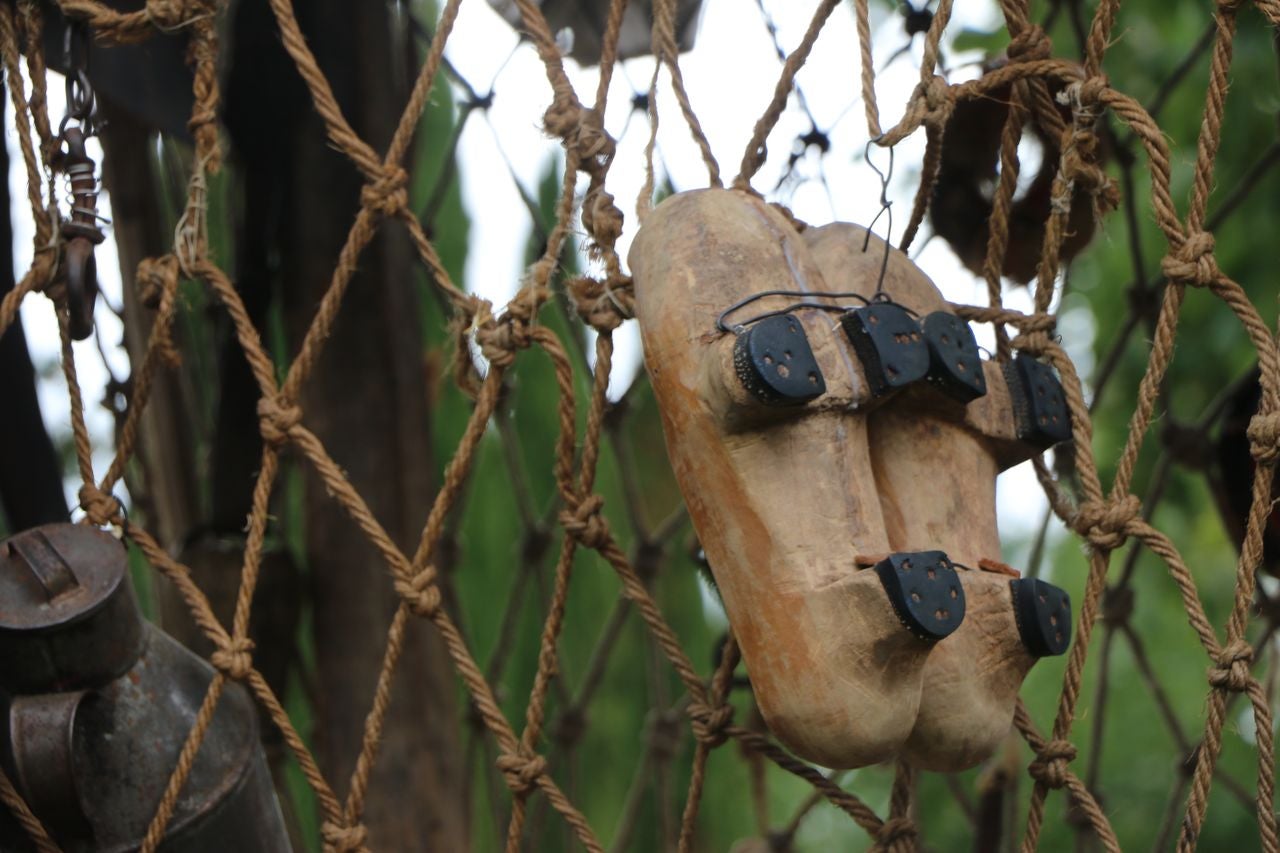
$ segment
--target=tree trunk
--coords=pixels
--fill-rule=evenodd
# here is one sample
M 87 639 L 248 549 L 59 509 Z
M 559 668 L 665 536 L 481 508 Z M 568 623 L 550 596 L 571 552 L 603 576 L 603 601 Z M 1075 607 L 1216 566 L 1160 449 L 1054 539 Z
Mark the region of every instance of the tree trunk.
M 67 520 L 68 513 L 61 482 L 61 466 L 42 419 L 36 392 L 35 378 L 21 321 L 17 319 L 0 338 L 0 396 L 5 413 L 0 419 L 0 505 L 3 509 L 3 518 L 12 532 L 45 523 Z M 14 288 L 12 240 L 8 184 L 7 179 L 0 188 L 0 299 Z M 9 164 L 7 149 L 0 143 L 0 174 L 7 176 Z M 7 107 L 0 104 L 0 122 Z
M 420 316 L 411 249 L 398 226 L 388 225 L 364 253 L 324 352 L 303 392 L 304 424 L 316 433 L 390 535 L 412 553 L 433 493 Z M 278 210 L 280 216 L 262 221 L 276 244 L 285 328 L 293 356 L 331 279 L 339 250 L 356 213 L 361 183 L 355 168 L 331 147 L 263 4 L 241 4 L 235 24 L 236 61 L 228 85 L 228 119 L 246 177 L 246 213 Z M 305 534 L 318 673 L 317 744 L 322 767 L 340 795 L 344 793 L 359 750 L 397 600 L 385 564 L 305 462 Z M 414 620 L 409 626 L 364 814 L 372 848 L 381 851 L 462 850 L 469 846 L 452 672 L 444 647 L 429 625 Z M 393 59 L 410 57 L 408 32 L 391 33 L 386 4 L 319 0 L 298 10 L 308 41 L 354 129 L 377 149 L 386 147 L 404 103 L 411 70 Z

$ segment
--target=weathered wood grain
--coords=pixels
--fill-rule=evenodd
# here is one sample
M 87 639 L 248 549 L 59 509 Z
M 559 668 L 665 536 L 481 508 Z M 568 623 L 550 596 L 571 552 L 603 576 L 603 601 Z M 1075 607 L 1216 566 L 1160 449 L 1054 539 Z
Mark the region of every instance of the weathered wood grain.
M 825 394 L 801 406 L 765 406 L 744 389 L 733 365 L 735 335 L 716 330 L 719 312 L 745 297 L 769 290 L 852 291 L 870 299 L 876 291 L 885 245 L 856 225 L 836 224 L 798 234 L 784 218 L 758 199 L 734 191 L 702 190 L 673 196 L 653 211 L 638 234 L 630 255 L 646 362 L 661 409 L 669 455 L 740 644 L 761 711 L 775 735 L 800 755 L 829 767 L 863 767 L 901 754 L 921 767 L 950 770 L 973 765 L 992 752 L 1009 729 L 1015 693 L 1034 660 L 1019 641 L 1007 575 L 979 570 L 979 562 L 1001 557 L 995 514 L 995 476 L 1032 452 L 1018 441 L 1007 387 L 997 366 L 985 364 L 988 394 L 965 406 L 923 383 L 876 398 L 835 313 L 809 308 L 796 310 L 826 384 Z M 858 566 L 888 552 L 941 550 L 970 569 L 960 569 L 969 614 L 955 633 L 935 645 L 904 629 L 875 573 Z M 905 256 L 893 250 L 883 284 L 891 298 L 922 315 L 947 306 L 935 287 Z M 798 299 L 779 295 L 751 304 L 732 321 L 784 307 Z

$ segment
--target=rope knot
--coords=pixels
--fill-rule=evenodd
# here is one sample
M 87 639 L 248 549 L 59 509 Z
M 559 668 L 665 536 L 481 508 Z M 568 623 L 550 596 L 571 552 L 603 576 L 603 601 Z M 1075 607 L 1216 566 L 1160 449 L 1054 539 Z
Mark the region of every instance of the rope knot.
M 1208 676 L 1209 684 L 1216 688 L 1239 692 L 1247 690 L 1251 677 L 1250 667 L 1253 657 L 1253 648 L 1243 640 L 1234 640 L 1217 654 L 1217 666 L 1210 669 Z
M 121 516 L 122 506 L 120 502 L 114 495 L 101 491 L 95 484 L 86 483 L 81 486 L 78 495 L 81 508 L 85 511 L 87 519 L 95 526 L 102 527 L 114 522 Z
M 361 202 L 363 206 L 374 212 L 384 216 L 394 216 L 409 205 L 407 188 L 408 176 L 404 168 L 398 167 L 385 171 L 374 181 L 365 184 L 361 191 Z
M 573 154 L 578 159 L 578 168 L 589 174 L 594 175 L 604 170 L 612 159 L 616 150 L 616 143 L 604 128 L 603 116 L 593 108 L 584 108 L 573 95 L 556 97 L 544 115 L 544 129 L 549 134 L 560 138 L 567 153 Z
M 164 294 L 177 286 L 179 270 L 177 258 L 170 253 L 156 258 L 145 258 L 140 261 L 136 273 L 136 284 L 140 301 L 148 308 L 152 310 L 158 309 Z
M 954 108 L 955 102 L 951 89 L 945 78 L 939 75 L 934 75 L 927 83 L 923 82 L 918 85 L 915 96 L 923 103 L 925 110 L 922 120 L 922 124 L 931 125 L 939 129 L 945 126 Z
M 522 749 L 521 753 L 508 753 L 500 755 L 495 764 L 502 773 L 509 788 L 517 795 L 526 794 L 535 788 L 540 777 L 545 774 L 547 766 L 546 759 L 541 755 L 525 753 Z
M 1011 340 L 1010 344 L 1013 349 L 1025 352 L 1034 356 L 1041 356 L 1045 354 L 1054 342 L 1054 337 L 1048 331 L 1036 330 L 1022 331 Z
M 567 533 L 573 537 L 586 548 L 597 550 L 601 549 L 609 542 L 611 537 L 607 521 L 601 514 L 604 499 L 598 495 L 593 495 L 580 503 L 574 510 L 561 512 L 560 520 Z
M 1053 314 L 1042 312 L 1035 312 L 1016 319 L 1013 323 L 1019 332 L 1010 343 L 1013 348 L 1039 357 L 1047 352 L 1053 343 L 1056 330 L 1056 318 Z
M 1141 511 L 1141 501 L 1135 496 L 1131 494 L 1121 498 L 1102 501 L 1090 501 L 1081 506 L 1076 514 L 1073 526 L 1079 534 L 1089 541 L 1092 546 L 1103 551 L 1111 551 L 1120 547 L 1127 537 L 1129 525 L 1137 519 Z
M 613 195 L 604 190 L 602 186 L 595 186 L 589 190 L 583 202 L 581 217 L 584 227 L 592 237 L 596 245 L 595 252 L 600 246 L 613 247 L 622 233 L 624 222 L 624 215 L 617 206 Z
M 367 835 L 367 829 L 361 824 L 350 826 L 339 825 L 326 821 L 321 824 L 321 833 L 324 843 L 325 853 L 355 853 L 366 849 Z
M 1019 319 L 1016 324 L 1020 331 L 1024 333 L 1036 332 L 1049 333 L 1055 332 L 1057 319 L 1055 315 L 1047 312 L 1033 312 Z
M 436 570 L 431 565 L 407 580 L 399 579 L 395 582 L 395 589 L 406 603 L 412 613 L 417 616 L 430 619 L 438 612 L 442 602 L 441 592 L 436 584 Z
M 506 367 L 514 362 L 516 352 L 529 346 L 532 340 L 528 325 L 524 320 L 512 313 L 512 305 L 501 318 L 493 318 L 486 304 L 477 315 L 476 332 L 476 340 L 484 357 L 495 367 Z M 518 299 L 513 301 L 513 306 Z
M 300 407 L 280 397 L 262 397 L 257 405 L 261 433 L 265 442 L 270 446 L 278 447 L 288 441 L 288 432 L 300 422 L 302 414 Z
M 1258 464 L 1266 466 L 1275 464 L 1280 457 L 1280 412 L 1257 413 L 1250 421 L 1247 431 L 1247 435 L 1250 441 L 1251 454 Z
M 887 818 L 875 833 L 876 839 L 876 849 L 888 850 L 901 843 L 914 841 L 919 833 L 914 823 L 910 818 L 903 816 Z
M 582 320 L 597 331 L 602 333 L 614 331 L 624 320 L 634 318 L 634 305 L 633 286 L 629 278 L 611 286 L 611 281 L 602 281 L 585 276 L 571 279 L 566 286 L 577 311 Z
M 1204 287 L 1214 284 L 1219 278 L 1220 274 L 1214 254 L 1215 241 L 1211 233 L 1198 231 L 1189 235 L 1180 247 L 1165 257 L 1161 263 L 1162 271 L 1168 280 L 1183 284 Z
M 1032 24 L 1011 40 L 1006 50 L 1006 54 L 1010 63 L 1029 62 L 1049 59 L 1052 54 L 1052 40 L 1039 25 Z
M 926 83 L 922 84 L 921 95 L 927 108 L 931 113 L 949 107 L 952 102 L 950 87 L 945 78 L 939 75 L 935 75 Z
M 1077 751 L 1074 745 L 1064 740 L 1051 740 L 1038 752 L 1037 757 L 1029 766 L 1028 771 L 1035 780 L 1053 789 L 1060 789 L 1066 784 L 1069 771 L 1068 765 L 1076 758 Z
M 1083 80 L 1078 80 L 1067 85 L 1055 96 L 1058 102 L 1071 108 L 1075 124 L 1083 126 L 1090 124 L 1096 117 L 1095 109 L 1104 91 L 1109 88 L 1109 78 L 1105 75 L 1099 74 Z
M 183 0 L 147 0 L 145 7 L 146 19 L 157 29 L 166 33 L 171 33 L 187 25 L 195 18 L 203 14 L 205 10 L 199 8 L 197 4 L 191 4 L 194 8 L 189 7 L 188 3 Z
M 700 702 L 695 702 L 689 706 L 688 712 L 692 722 L 692 727 L 695 737 L 712 748 L 717 747 L 725 742 L 728 736 L 725 729 L 733 719 L 734 709 L 731 705 L 722 704 L 714 708 Z
M 210 659 L 213 666 L 233 680 L 242 680 L 248 676 L 252 670 L 253 665 L 251 652 L 255 644 L 247 638 L 230 639 L 213 652 Z

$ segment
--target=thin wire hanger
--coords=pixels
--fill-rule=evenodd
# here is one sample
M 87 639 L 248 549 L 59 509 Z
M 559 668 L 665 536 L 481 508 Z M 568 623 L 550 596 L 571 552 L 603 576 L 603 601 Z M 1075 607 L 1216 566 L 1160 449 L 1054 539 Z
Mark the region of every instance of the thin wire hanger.
M 892 301 L 884 289 L 884 282 L 890 255 L 893 224 L 892 209 L 892 202 L 888 197 L 888 190 L 894 167 L 894 146 L 888 146 L 889 161 L 887 171 L 883 171 L 875 164 L 870 155 L 871 147 L 884 137 L 882 135 L 868 140 L 864 152 L 864 159 L 868 166 L 875 172 L 881 183 L 880 201 L 881 209 L 867 226 L 862 252 L 867 252 L 873 228 L 882 215 L 887 218 L 887 229 L 884 241 L 884 252 L 875 292 L 871 299 L 872 303 Z

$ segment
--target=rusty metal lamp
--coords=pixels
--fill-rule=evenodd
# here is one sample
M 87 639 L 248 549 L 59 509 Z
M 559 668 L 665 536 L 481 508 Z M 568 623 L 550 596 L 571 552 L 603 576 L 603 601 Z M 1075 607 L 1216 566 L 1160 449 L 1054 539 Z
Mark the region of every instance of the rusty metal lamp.
M 134 851 L 140 846 L 215 672 L 211 666 L 142 618 L 130 583 L 124 546 L 110 535 L 84 525 L 54 524 L 31 529 L 0 542 L 0 731 L 0 760 L 24 799 L 65 851 Z M 182 792 L 160 848 L 167 853 L 203 853 L 207 851 L 286 851 L 291 849 L 259 741 L 257 716 L 248 694 L 237 683 L 226 687 Z M 0 820 L 0 851 L 32 850 L 25 839 Z

